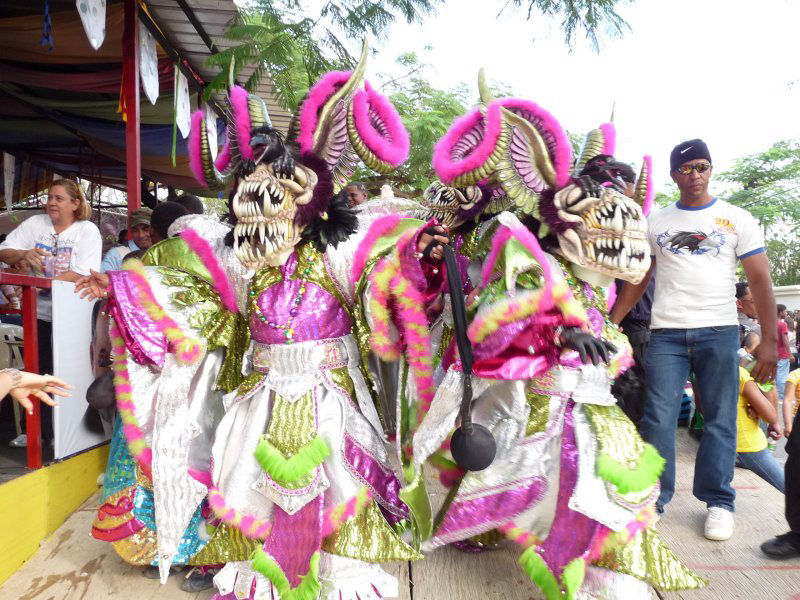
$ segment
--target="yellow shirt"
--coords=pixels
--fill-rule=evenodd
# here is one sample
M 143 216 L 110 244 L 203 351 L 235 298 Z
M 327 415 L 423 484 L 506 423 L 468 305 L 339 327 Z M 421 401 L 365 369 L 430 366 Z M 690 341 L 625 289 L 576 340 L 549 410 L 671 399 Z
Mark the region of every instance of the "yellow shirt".
M 795 384 L 795 399 L 784 398 L 784 402 L 794 400 L 794 405 L 793 414 L 796 415 L 800 406 L 800 369 L 796 369 L 789 374 L 787 381 Z
M 767 447 L 767 439 L 760 427 L 758 418 L 753 419 L 748 416 L 746 411 L 747 401 L 743 394 L 744 388 L 747 382 L 754 380 L 745 368 L 739 367 L 739 398 L 737 410 L 737 452 L 759 452 Z

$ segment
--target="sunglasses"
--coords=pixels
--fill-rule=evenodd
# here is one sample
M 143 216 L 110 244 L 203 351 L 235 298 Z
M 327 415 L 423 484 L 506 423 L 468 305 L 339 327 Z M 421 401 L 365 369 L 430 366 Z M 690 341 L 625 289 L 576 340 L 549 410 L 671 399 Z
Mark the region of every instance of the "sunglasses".
M 695 171 L 700 174 L 704 173 L 711 169 L 711 164 L 707 162 L 700 162 L 702 163 L 690 164 L 686 164 L 679 166 L 676 170 L 679 174 L 684 175 L 688 175 Z

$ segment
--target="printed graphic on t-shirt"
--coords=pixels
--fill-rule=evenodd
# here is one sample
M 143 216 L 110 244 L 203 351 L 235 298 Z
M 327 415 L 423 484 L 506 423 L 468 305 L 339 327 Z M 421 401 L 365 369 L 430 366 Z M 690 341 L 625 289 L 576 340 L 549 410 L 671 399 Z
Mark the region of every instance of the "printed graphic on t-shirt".
M 34 247 L 43 249 L 55 255 L 52 257 L 45 257 L 44 264 L 44 274 L 48 277 L 55 277 L 70 271 L 70 265 L 73 248 L 71 245 L 67 246 L 50 246 L 41 242 L 37 242 Z
M 705 233 L 701 230 L 689 231 L 674 231 L 669 229 L 655 236 L 656 242 L 662 254 L 665 250 L 675 255 L 701 255 L 710 253 L 714 256 L 718 255 L 721 249 L 726 244 L 726 235 L 713 227 L 710 233 Z

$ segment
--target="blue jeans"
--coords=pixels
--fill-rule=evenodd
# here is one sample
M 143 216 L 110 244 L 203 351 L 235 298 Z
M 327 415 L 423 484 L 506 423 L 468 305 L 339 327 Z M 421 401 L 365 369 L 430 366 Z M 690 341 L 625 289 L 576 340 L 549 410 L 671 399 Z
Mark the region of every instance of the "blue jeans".
M 790 370 L 790 359 L 779 359 L 777 362 L 776 381 L 776 385 L 780 402 L 782 403 L 784 399 L 784 389 Z
M 763 479 L 781 492 L 785 493 L 785 485 L 784 468 L 775 458 L 771 451 L 766 448 L 757 452 L 741 452 L 737 454 L 738 465 L 751 471 Z
M 703 407 L 704 430 L 695 462 L 693 494 L 710 507 L 721 507 L 734 511 L 735 493 L 731 485 L 735 466 L 737 434 L 736 424 L 739 380 L 737 351 L 739 344 L 738 325 L 684 329 L 652 329 L 645 362 L 647 394 L 640 431 L 643 438 L 655 446 L 667 462 L 661 477 L 661 492 L 656 506 L 661 510 L 673 498 L 675 487 L 675 436 L 683 389 L 690 372 L 694 372 Z

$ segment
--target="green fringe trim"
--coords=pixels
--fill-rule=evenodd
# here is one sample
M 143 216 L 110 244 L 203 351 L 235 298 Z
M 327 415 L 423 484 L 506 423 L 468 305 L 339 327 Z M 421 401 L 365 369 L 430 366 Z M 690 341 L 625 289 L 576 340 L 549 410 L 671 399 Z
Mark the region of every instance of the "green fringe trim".
M 319 551 L 315 552 L 310 560 L 308 573 L 301 577 L 301 582 L 297 587 L 291 588 L 288 578 L 277 563 L 259 548 L 253 558 L 253 568 L 270 580 L 279 593 L 281 600 L 316 600 L 320 592 L 320 586 L 318 574 Z
M 324 440 L 318 435 L 291 457 L 287 458 L 264 437 L 260 440 L 254 454 L 256 459 L 262 468 L 275 482 L 285 487 L 303 478 L 324 461 L 330 454 L 330 450 Z
M 537 546 L 531 546 L 520 556 L 519 563 L 530 578 L 543 592 L 547 600 L 574 600 L 578 591 L 584 580 L 586 564 L 584 558 L 577 558 L 571 561 L 564 569 L 559 583 L 552 571 L 537 552 Z
M 616 486 L 618 492 L 622 494 L 642 491 L 654 485 L 659 478 L 665 464 L 665 459 L 661 457 L 655 447 L 645 442 L 643 451 L 640 457 L 638 466 L 634 469 L 629 469 L 606 454 L 599 454 L 596 463 L 597 474 L 604 480 Z

